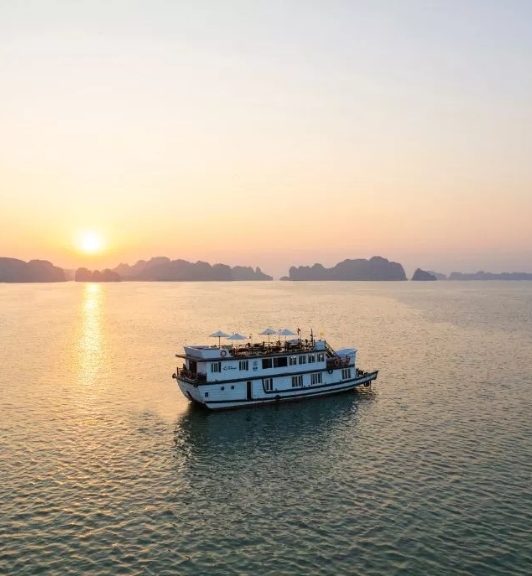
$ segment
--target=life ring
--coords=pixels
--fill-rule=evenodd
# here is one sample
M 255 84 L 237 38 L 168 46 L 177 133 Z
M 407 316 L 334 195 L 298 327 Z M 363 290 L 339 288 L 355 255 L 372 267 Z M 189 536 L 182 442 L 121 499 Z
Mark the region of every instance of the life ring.
M 221 356 L 224 357 L 228 354 L 227 353 L 225 349 L 224 351 L 222 348 L 221 352 Z
M 348 356 L 346 356 L 345 363 L 348 364 L 349 364 L 350 360 L 350 357 Z
M 331 370 L 330 368 L 328 371 L 329 374 L 332 374 L 333 372 L 332 368 Z
M 339 358 L 336 358 L 334 362 L 334 365 L 338 367 L 339 365 L 340 367 L 340 363 L 341 363 Z

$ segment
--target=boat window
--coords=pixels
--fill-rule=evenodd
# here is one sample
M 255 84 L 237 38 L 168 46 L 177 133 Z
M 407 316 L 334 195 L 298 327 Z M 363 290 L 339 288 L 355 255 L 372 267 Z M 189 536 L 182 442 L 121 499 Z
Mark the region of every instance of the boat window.
M 316 356 L 314 354 L 310 354 L 308 357 L 308 363 L 312 363 L 316 362 Z
M 286 367 L 288 364 L 288 358 L 286 357 L 276 357 L 273 359 L 273 363 L 274 367 Z
M 297 363 L 297 357 L 295 356 L 290 356 L 289 359 L 289 365 L 296 365 Z
M 306 355 L 300 355 L 299 358 L 299 364 L 306 364 L 307 360 L 307 359 Z
M 241 360 L 239 363 L 239 370 L 242 370 L 246 371 L 249 369 L 248 360 Z
M 303 385 L 303 377 L 302 375 L 298 375 L 296 376 L 292 376 L 292 387 L 302 387 Z
M 317 358 L 318 362 L 324 361 L 325 359 L 325 354 L 320 352 L 319 354 L 318 352 Z
M 265 378 L 264 381 L 264 389 L 266 392 L 270 392 L 273 391 L 273 379 L 271 378 Z
M 313 385 L 322 383 L 322 374 L 320 371 L 319 373 L 315 373 L 311 374 L 311 384 Z
M 262 368 L 264 369 L 271 368 L 272 366 L 272 359 L 270 358 L 265 358 L 267 359 L 262 359 Z
M 349 368 L 345 369 L 342 369 L 342 378 L 343 380 L 348 379 L 351 377 L 351 369 Z
M 211 364 L 211 372 L 213 373 L 217 372 L 221 372 L 221 362 L 214 362 L 212 363 Z

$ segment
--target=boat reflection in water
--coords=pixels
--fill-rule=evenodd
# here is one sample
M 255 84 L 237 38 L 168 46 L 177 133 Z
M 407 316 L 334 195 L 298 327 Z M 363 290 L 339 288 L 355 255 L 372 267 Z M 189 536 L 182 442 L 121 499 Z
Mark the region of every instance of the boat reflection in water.
M 176 524 L 176 532 L 186 539 L 184 548 L 195 550 L 194 574 L 218 574 L 220 565 L 233 574 L 278 574 L 277 566 L 292 566 L 286 574 L 322 574 L 315 562 L 314 550 L 317 543 L 341 541 L 343 555 L 356 534 L 356 483 L 358 422 L 370 416 L 374 395 L 353 393 L 297 402 L 218 412 L 190 407 L 177 424 L 175 432 L 174 469 L 170 490 L 165 493 L 165 505 L 172 508 Z
M 255 408 L 251 407 L 229 412 L 211 412 L 191 404 L 177 423 L 174 436 L 176 449 L 183 457 L 183 452 L 190 457 L 222 457 L 226 458 L 233 453 L 240 459 L 247 454 L 251 457 L 259 449 L 263 457 L 266 452 L 284 450 L 297 451 L 299 447 L 308 449 L 312 446 L 323 447 L 339 428 L 348 428 L 352 433 L 358 417 L 356 413 L 360 403 L 374 398 L 374 392 L 359 392 L 308 400 L 302 402 L 277 404 Z

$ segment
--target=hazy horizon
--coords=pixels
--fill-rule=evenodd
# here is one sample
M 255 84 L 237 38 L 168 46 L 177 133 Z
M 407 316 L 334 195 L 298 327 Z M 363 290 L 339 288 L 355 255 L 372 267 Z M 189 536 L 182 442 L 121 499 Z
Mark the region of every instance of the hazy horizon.
M 287 273 L 290 265 L 334 264 L 345 259 L 379 255 L 402 264 L 409 275 L 418 267 L 443 272 L 532 271 L 532 108 L 532 36 L 529 32 L 532 4 L 519 0 L 502 3 L 469 1 L 351 3 L 339 0 L 327 3 L 229 2 L 200 1 L 189 6 L 162 0 L 77 3 L 53 0 L 0 4 L 0 126 L 0 254 L 25 260 L 41 257 L 67 269 L 83 266 L 101 269 L 156 256 L 258 267 L 277 278 Z M 87 248 L 78 237 L 91 230 L 102 240 Z
M 137 258 L 131 261 L 111 262 L 101 265 L 97 265 L 101 258 L 96 258 L 91 261 L 87 256 L 82 264 L 71 266 L 63 266 L 58 262 L 51 262 L 55 265 L 66 270 L 74 271 L 79 268 L 84 267 L 92 270 L 97 269 L 102 270 L 107 268 L 113 269 L 122 264 L 133 265 L 140 260 L 147 261 L 154 257 L 168 257 L 172 260 L 182 259 L 195 263 L 199 261 L 207 262 L 212 265 L 219 264 L 225 264 L 231 266 L 250 266 L 254 268 L 259 267 L 265 273 L 273 276 L 274 280 L 288 275 L 290 266 L 311 266 L 315 263 L 319 263 L 328 268 L 346 259 L 370 258 L 376 256 L 387 257 L 380 254 L 376 254 L 369 256 L 354 256 L 333 260 L 326 258 L 319 260 L 308 259 L 304 261 L 290 261 L 290 255 L 286 253 L 283 257 L 288 263 L 284 269 L 280 264 L 271 268 L 266 268 L 254 262 L 241 259 L 237 261 L 219 260 L 208 260 L 204 258 L 184 258 L 180 256 L 171 257 L 164 254 L 159 254 L 142 258 Z M 388 258 L 388 260 L 397 262 L 404 267 L 406 275 L 409 279 L 417 268 L 449 275 L 453 272 L 472 273 L 481 271 L 494 273 L 513 272 L 520 272 L 531 273 L 532 269 L 519 269 L 506 266 L 502 263 L 498 268 L 476 267 L 474 263 L 464 259 L 456 266 L 436 268 L 428 264 L 424 266 L 401 261 Z M 25 259 L 25 261 L 43 259 L 35 256 Z M 0 254 L 0 257 L 11 256 Z

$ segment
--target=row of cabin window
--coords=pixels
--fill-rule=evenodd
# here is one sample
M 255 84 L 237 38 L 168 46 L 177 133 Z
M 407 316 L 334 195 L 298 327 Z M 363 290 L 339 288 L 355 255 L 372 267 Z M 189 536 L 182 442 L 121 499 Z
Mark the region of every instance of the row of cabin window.
M 211 373 L 217 373 L 221 372 L 221 362 L 217 361 L 219 362 L 215 362 L 211 363 Z M 247 360 L 242 360 L 244 361 L 239 361 L 239 370 L 244 371 L 248 371 L 249 369 L 249 361 Z
M 309 376 L 311 376 L 311 385 L 316 385 L 322 383 L 322 372 L 317 373 L 313 373 Z M 303 387 L 303 375 L 292 376 L 292 387 Z M 348 380 L 351 376 L 351 369 L 347 368 L 342 370 L 342 380 Z
M 309 376 L 311 376 L 311 385 L 316 385 L 322 383 L 322 372 L 317 373 L 313 373 Z M 296 376 L 292 376 L 292 387 L 303 387 L 303 375 L 298 375 Z M 346 380 L 351 378 L 351 368 L 347 368 L 342 370 L 342 380 Z
M 320 362 L 325 360 L 325 353 L 317 353 L 319 354 L 314 354 L 304 355 L 284 357 L 278 357 L 262 359 L 262 369 L 292 366 L 293 365 L 311 363 Z M 249 360 L 239 360 L 239 371 L 249 371 Z M 211 363 L 211 373 L 221 372 L 221 362 Z
M 303 387 L 303 375 L 292 376 L 292 387 Z M 264 378 L 264 387 L 265 391 L 269 392 L 273 391 L 273 378 Z M 321 383 L 322 373 L 315 373 L 310 376 L 312 376 L 312 384 Z
M 317 354 L 301 355 L 285 357 L 280 357 L 266 358 L 262 359 L 262 369 L 282 367 L 297 365 L 297 364 L 301 365 L 309 363 L 321 362 L 325 360 L 325 353 L 319 353 Z
M 303 385 L 303 375 L 294 375 L 291 380 L 293 388 L 302 387 Z M 316 385 L 322 383 L 322 372 L 316 373 L 311 373 L 311 385 Z M 269 392 L 273 391 L 273 378 L 264 378 L 264 387 L 265 391 Z M 342 380 L 350 379 L 351 375 L 351 368 L 347 368 L 342 370 Z

